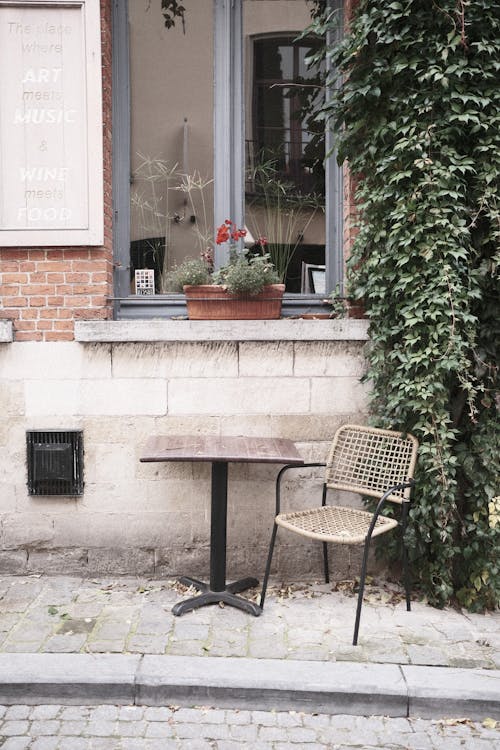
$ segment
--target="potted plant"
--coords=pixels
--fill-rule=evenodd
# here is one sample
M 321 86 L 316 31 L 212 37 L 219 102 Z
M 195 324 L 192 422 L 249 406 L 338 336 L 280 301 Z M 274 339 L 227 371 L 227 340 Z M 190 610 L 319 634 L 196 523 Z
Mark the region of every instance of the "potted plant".
M 232 220 L 228 219 L 217 229 L 216 242 L 219 245 L 230 242 L 229 263 L 213 272 L 211 254 L 206 252 L 201 258 L 187 260 L 171 272 L 169 278 L 172 290 L 185 292 L 189 318 L 194 320 L 211 319 L 223 320 L 234 319 L 276 319 L 280 318 L 282 301 L 285 285 L 279 282 L 279 277 L 267 253 L 263 252 L 266 244 L 265 238 L 259 238 L 255 250 L 250 251 L 237 247 L 246 234 L 246 230 L 237 228 Z

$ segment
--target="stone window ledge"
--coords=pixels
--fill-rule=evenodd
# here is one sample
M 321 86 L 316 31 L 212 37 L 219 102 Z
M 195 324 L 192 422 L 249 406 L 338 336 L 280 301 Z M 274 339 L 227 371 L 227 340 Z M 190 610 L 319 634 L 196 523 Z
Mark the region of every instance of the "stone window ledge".
M 359 319 L 321 320 L 293 319 L 286 318 L 278 320 L 203 321 L 175 320 L 96 321 L 75 321 L 75 340 L 79 342 L 171 342 L 224 341 L 334 341 L 338 340 L 361 341 L 368 341 L 368 321 Z
M 0 320 L 0 343 L 9 343 L 13 341 L 13 331 L 12 322 L 7 320 Z

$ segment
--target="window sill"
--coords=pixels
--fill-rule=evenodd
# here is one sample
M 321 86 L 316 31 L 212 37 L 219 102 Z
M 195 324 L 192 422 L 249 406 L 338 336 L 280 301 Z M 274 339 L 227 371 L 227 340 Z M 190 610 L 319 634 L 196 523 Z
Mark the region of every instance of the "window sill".
M 12 322 L 7 320 L 0 320 L 0 343 L 11 343 L 13 340 L 13 329 Z
M 283 318 L 279 320 L 239 320 L 217 321 L 159 320 L 75 321 L 75 340 L 82 343 L 99 342 L 185 342 L 208 341 L 330 341 L 340 340 L 361 341 L 368 341 L 368 321 L 357 319 L 301 319 Z

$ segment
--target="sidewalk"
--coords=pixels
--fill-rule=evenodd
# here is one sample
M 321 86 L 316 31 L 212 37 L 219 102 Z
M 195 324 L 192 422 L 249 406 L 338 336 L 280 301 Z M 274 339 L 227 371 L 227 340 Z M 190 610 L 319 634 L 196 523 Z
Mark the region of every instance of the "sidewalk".
M 271 586 L 263 615 L 256 618 L 229 607 L 209 606 L 175 619 L 170 607 L 186 595 L 186 589 L 173 581 L 130 578 L 95 579 L 37 576 L 3 576 L 0 581 L 0 704 L 27 703 L 135 703 L 139 705 L 214 705 L 227 708 L 320 710 L 327 713 L 376 714 L 394 716 L 500 718 L 500 612 L 480 615 L 435 609 L 418 600 L 412 603 L 412 613 L 407 613 L 399 588 L 386 584 L 367 586 L 358 647 L 351 644 L 356 599 L 348 585 L 299 584 L 283 589 Z

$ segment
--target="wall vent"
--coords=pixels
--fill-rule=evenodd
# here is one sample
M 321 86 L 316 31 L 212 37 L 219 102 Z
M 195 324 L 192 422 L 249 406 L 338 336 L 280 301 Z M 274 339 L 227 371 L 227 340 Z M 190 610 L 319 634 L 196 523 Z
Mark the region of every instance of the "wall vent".
M 67 431 L 45 430 L 44 431 L 27 431 L 27 450 L 28 486 L 29 494 L 37 496 L 44 495 L 81 495 L 83 491 L 83 431 Z

